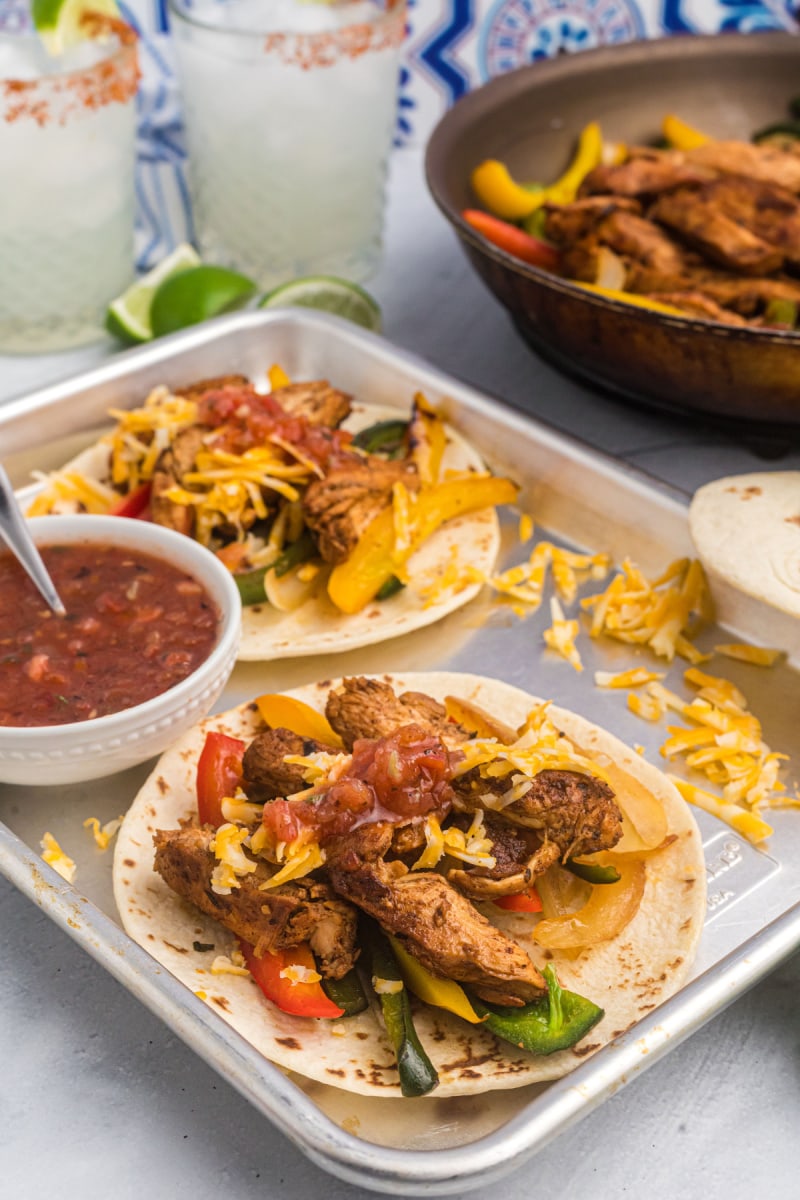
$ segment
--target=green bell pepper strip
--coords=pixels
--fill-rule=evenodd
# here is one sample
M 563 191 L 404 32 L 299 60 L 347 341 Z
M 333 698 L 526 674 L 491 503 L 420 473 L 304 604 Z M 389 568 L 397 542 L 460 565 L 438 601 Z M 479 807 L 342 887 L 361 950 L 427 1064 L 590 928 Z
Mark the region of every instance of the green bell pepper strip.
M 409 424 L 408 420 L 390 419 L 378 422 L 358 432 L 353 439 L 353 445 L 367 453 L 380 455 L 387 458 L 392 459 L 403 457 L 406 451 L 406 437 Z
M 363 922 L 360 940 L 368 951 L 374 987 L 376 979 L 386 983 L 400 983 L 399 990 L 392 992 L 378 992 L 385 1026 L 397 1060 L 402 1094 L 407 1097 L 421 1096 L 433 1090 L 439 1083 L 438 1075 L 419 1040 L 414 1027 L 409 1000 L 396 959 L 390 945 L 377 926 Z
M 764 316 L 765 323 L 769 326 L 775 326 L 792 330 L 797 327 L 798 319 L 798 304 L 792 300 L 781 298 L 773 298 L 767 305 Z
M 618 882 L 621 877 L 619 871 L 612 865 L 604 866 L 597 863 L 580 863 L 573 859 L 568 859 L 565 864 L 566 869 L 578 877 L 594 884 L 609 884 Z
M 784 120 L 775 122 L 758 130 L 752 134 L 751 141 L 756 144 L 774 139 L 795 140 L 800 139 L 800 120 Z
M 483 1018 L 485 1026 L 499 1038 L 537 1055 L 548 1055 L 571 1047 L 581 1040 L 604 1015 L 604 1010 L 583 996 L 561 989 L 552 965 L 548 963 L 543 972 L 549 995 L 520 1008 L 488 1006 L 470 994 L 470 1000 L 477 1014 Z
M 329 979 L 322 979 L 322 987 L 328 998 L 342 1010 L 345 1017 L 351 1017 L 365 1010 L 368 1006 L 368 999 L 356 969 L 352 968 L 343 978 L 337 980 Z
M 305 530 L 297 540 L 289 545 L 272 563 L 251 571 L 233 575 L 243 607 L 267 602 L 264 581 L 267 571 L 273 569 L 279 578 L 294 567 L 312 558 L 317 552 L 316 544 L 310 530 Z
M 375 600 L 380 601 L 388 599 L 399 592 L 404 589 L 405 585 L 397 576 L 391 576 L 382 586 L 375 595 Z

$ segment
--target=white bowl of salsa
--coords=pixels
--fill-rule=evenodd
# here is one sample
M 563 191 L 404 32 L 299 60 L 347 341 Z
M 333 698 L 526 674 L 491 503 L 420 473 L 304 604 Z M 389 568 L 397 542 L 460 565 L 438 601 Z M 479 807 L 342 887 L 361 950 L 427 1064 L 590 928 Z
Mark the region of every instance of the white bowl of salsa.
M 156 755 L 209 712 L 225 686 L 235 664 L 241 629 L 241 603 L 231 574 L 213 554 L 193 540 L 150 522 L 113 516 L 78 515 L 32 518 L 28 526 L 65 606 L 66 617 L 53 615 L 17 561 L 0 547 L 0 781 L 31 785 L 58 785 L 110 775 Z

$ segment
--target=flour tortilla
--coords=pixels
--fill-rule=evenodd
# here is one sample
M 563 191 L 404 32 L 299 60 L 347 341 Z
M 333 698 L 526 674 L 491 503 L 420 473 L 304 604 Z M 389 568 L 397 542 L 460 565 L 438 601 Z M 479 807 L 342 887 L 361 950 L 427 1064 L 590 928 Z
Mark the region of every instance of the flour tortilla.
M 616 765 L 643 783 L 663 804 L 675 842 L 647 860 L 646 886 L 639 912 L 619 937 L 575 958 L 543 951 L 530 937 L 531 915 L 506 913 L 489 904 L 482 911 L 524 946 L 540 969 L 553 960 L 563 987 L 587 996 L 606 1010 L 604 1017 L 575 1048 L 544 1057 L 533 1056 L 448 1013 L 415 1003 L 415 1025 L 441 1079 L 434 1096 L 454 1096 L 515 1087 L 559 1077 L 633 1024 L 679 988 L 689 972 L 702 927 L 705 908 L 705 870 L 699 833 L 687 805 L 663 774 L 608 733 L 573 713 L 551 706 L 554 722 L 589 754 L 609 755 Z M 209 1005 L 267 1058 L 306 1077 L 355 1092 L 384 1098 L 401 1095 L 393 1055 L 376 1010 L 332 1022 L 287 1016 L 267 1001 L 250 978 L 210 974 L 209 967 L 216 954 L 229 954 L 236 942 L 232 935 L 174 894 L 153 870 L 152 836 L 157 829 L 171 829 L 195 811 L 194 786 L 197 758 L 210 728 L 247 740 L 263 726 L 254 705 L 245 705 L 205 720 L 166 752 L 134 801 L 117 836 L 113 871 L 116 902 L 127 933 L 191 990 L 204 992 Z M 513 727 L 520 725 L 537 700 L 515 687 L 479 676 L 438 672 L 381 676 L 398 691 L 421 691 L 441 700 L 448 694 L 469 700 Z M 334 680 L 288 692 L 322 711 Z M 213 944 L 214 950 L 198 953 L 193 944 Z
M 342 652 L 387 640 L 433 624 L 473 599 L 481 589 L 481 583 L 447 586 L 432 600 L 425 600 L 424 590 L 436 586 L 437 574 L 454 563 L 457 575 L 469 567 L 486 576 L 492 574 L 500 548 L 499 520 L 493 507 L 452 519 L 433 534 L 408 561 L 410 584 L 388 600 L 370 602 L 359 614 L 345 615 L 332 604 L 324 590 L 292 613 L 282 613 L 267 604 L 244 607 L 239 658 L 248 662 Z M 485 472 L 486 468 L 478 452 L 451 427 L 447 425 L 447 442 L 441 465 L 442 472 Z M 60 469 L 71 470 L 97 481 L 108 482 L 110 449 L 102 443 L 95 443 Z M 408 411 L 357 402 L 343 427 L 354 433 L 382 420 L 408 418 Z M 27 488 L 22 494 L 23 502 L 31 502 L 36 491 Z
M 690 508 L 690 532 L 701 560 L 710 569 L 744 592 L 759 598 L 781 611 L 800 618 L 800 471 L 752 473 L 718 479 L 702 487 L 695 493 Z

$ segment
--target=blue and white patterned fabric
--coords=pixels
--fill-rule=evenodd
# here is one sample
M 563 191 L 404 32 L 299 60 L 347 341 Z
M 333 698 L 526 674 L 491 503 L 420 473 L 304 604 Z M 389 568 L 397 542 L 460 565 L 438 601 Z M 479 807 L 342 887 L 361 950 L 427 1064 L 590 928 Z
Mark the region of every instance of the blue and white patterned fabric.
M 408 0 L 408 29 L 400 77 L 396 139 L 398 145 L 422 144 L 446 109 L 465 92 L 508 70 L 554 55 L 641 38 L 735 31 L 745 33 L 767 29 L 797 30 L 798 0 Z M 185 151 L 181 121 L 179 90 L 171 51 L 166 0 L 119 0 L 124 16 L 138 30 L 141 40 L 142 85 L 140 91 L 137 187 L 138 207 L 137 250 L 139 268 L 144 269 L 158 262 L 179 240 L 191 240 L 192 228 L 185 173 Z M 0 30 L 26 24 L 30 0 L 0 0 Z

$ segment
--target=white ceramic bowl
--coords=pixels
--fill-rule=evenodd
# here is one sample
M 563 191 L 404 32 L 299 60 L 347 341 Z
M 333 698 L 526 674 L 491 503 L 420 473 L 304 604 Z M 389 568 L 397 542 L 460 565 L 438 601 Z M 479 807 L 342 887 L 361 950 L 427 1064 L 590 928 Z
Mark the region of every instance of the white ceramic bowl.
M 37 545 L 87 543 L 109 544 L 135 549 L 169 561 L 173 565 L 188 572 L 206 587 L 221 614 L 218 635 L 212 652 L 191 675 L 156 697 L 122 711 L 89 720 L 61 725 L 33 727 L 0 726 L 0 781 L 29 785 L 59 785 L 110 775 L 159 754 L 182 733 L 206 715 L 222 691 L 235 665 L 241 630 L 241 603 L 232 576 L 213 554 L 188 537 L 149 522 L 113 516 L 42 516 L 28 520 L 29 527 Z

